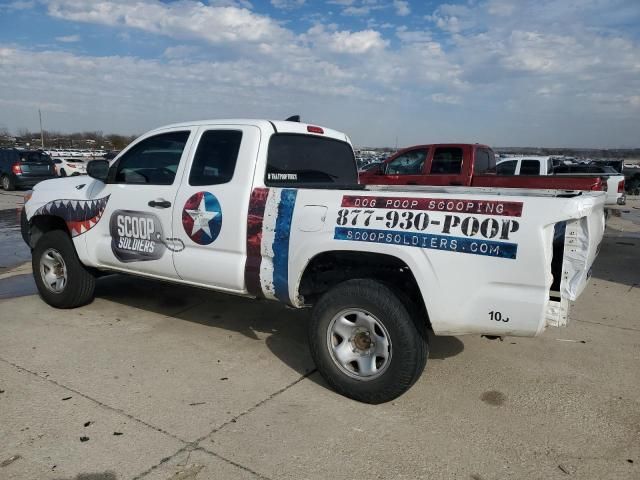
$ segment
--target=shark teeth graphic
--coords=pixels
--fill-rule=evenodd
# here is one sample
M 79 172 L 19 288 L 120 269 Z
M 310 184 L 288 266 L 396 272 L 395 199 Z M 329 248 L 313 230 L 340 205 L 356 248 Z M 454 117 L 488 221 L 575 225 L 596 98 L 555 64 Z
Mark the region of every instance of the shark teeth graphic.
M 38 209 L 33 215 L 50 215 L 57 216 L 63 219 L 66 223 L 73 238 L 74 237 L 86 232 L 95 226 L 102 216 L 106 207 L 109 197 L 107 196 L 99 199 L 91 200 L 59 199 L 49 202 Z

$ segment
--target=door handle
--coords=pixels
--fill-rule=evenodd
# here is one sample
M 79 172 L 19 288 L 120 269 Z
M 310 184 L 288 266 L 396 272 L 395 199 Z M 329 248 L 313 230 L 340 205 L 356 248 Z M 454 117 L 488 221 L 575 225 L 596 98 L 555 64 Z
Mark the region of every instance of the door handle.
M 160 199 L 158 200 L 153 200 L 148 202 L 148 206 L 155 208 L 168 208 L 171 206 L 171 202 L 164 200 Z

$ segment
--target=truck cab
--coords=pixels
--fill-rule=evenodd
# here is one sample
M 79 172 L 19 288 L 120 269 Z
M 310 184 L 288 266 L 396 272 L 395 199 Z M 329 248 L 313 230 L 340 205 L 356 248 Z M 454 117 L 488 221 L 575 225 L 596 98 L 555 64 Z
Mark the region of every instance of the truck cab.
M 397 185 L 422 185 L 455 186 L 470 185 L 473 174 L 494 173 L 495 165 L 495 154 L 488 145 L 472 144 L 432 144 L 414 146 L 401 150 L 387 159 L 376 169 L 366 172 L 361 172 L 360 177 L 361 181 L 366 184 Z

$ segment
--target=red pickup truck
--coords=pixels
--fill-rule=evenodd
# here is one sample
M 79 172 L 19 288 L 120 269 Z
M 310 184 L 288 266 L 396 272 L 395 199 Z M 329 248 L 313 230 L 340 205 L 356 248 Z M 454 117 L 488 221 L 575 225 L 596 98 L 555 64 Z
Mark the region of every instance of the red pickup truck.
M 590 177 L 522 175 L 497 175 L 495 155 L 490 146 L 479 144 L 432 144 L 414 146 L 403 149 L 387 159 L 377 168 L 359 173 L 360 183 L 367 184 L 457 186 L 571 190 L 606 190 L 606 184 L 600 177 Z

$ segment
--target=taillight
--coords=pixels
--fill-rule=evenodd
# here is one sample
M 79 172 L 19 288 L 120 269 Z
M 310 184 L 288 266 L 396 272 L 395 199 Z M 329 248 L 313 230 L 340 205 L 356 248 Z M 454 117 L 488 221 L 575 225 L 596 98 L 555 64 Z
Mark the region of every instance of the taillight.
M 624 189 L 625 183 L 624 179 L 620 181 L 619 180 L 617 192 L 620 193 L 624 193 Z
M 320 127 L 316 126 L 312 126 L 310 125 L 308 126 L 307 127 L 307 131 L 311 133 L 324 134 L 324 130 Z
M 22 174 L 22 172 L 21 165 L 18 163 L 16 163 L 12 165 L 11 170 L 14 174 Z

